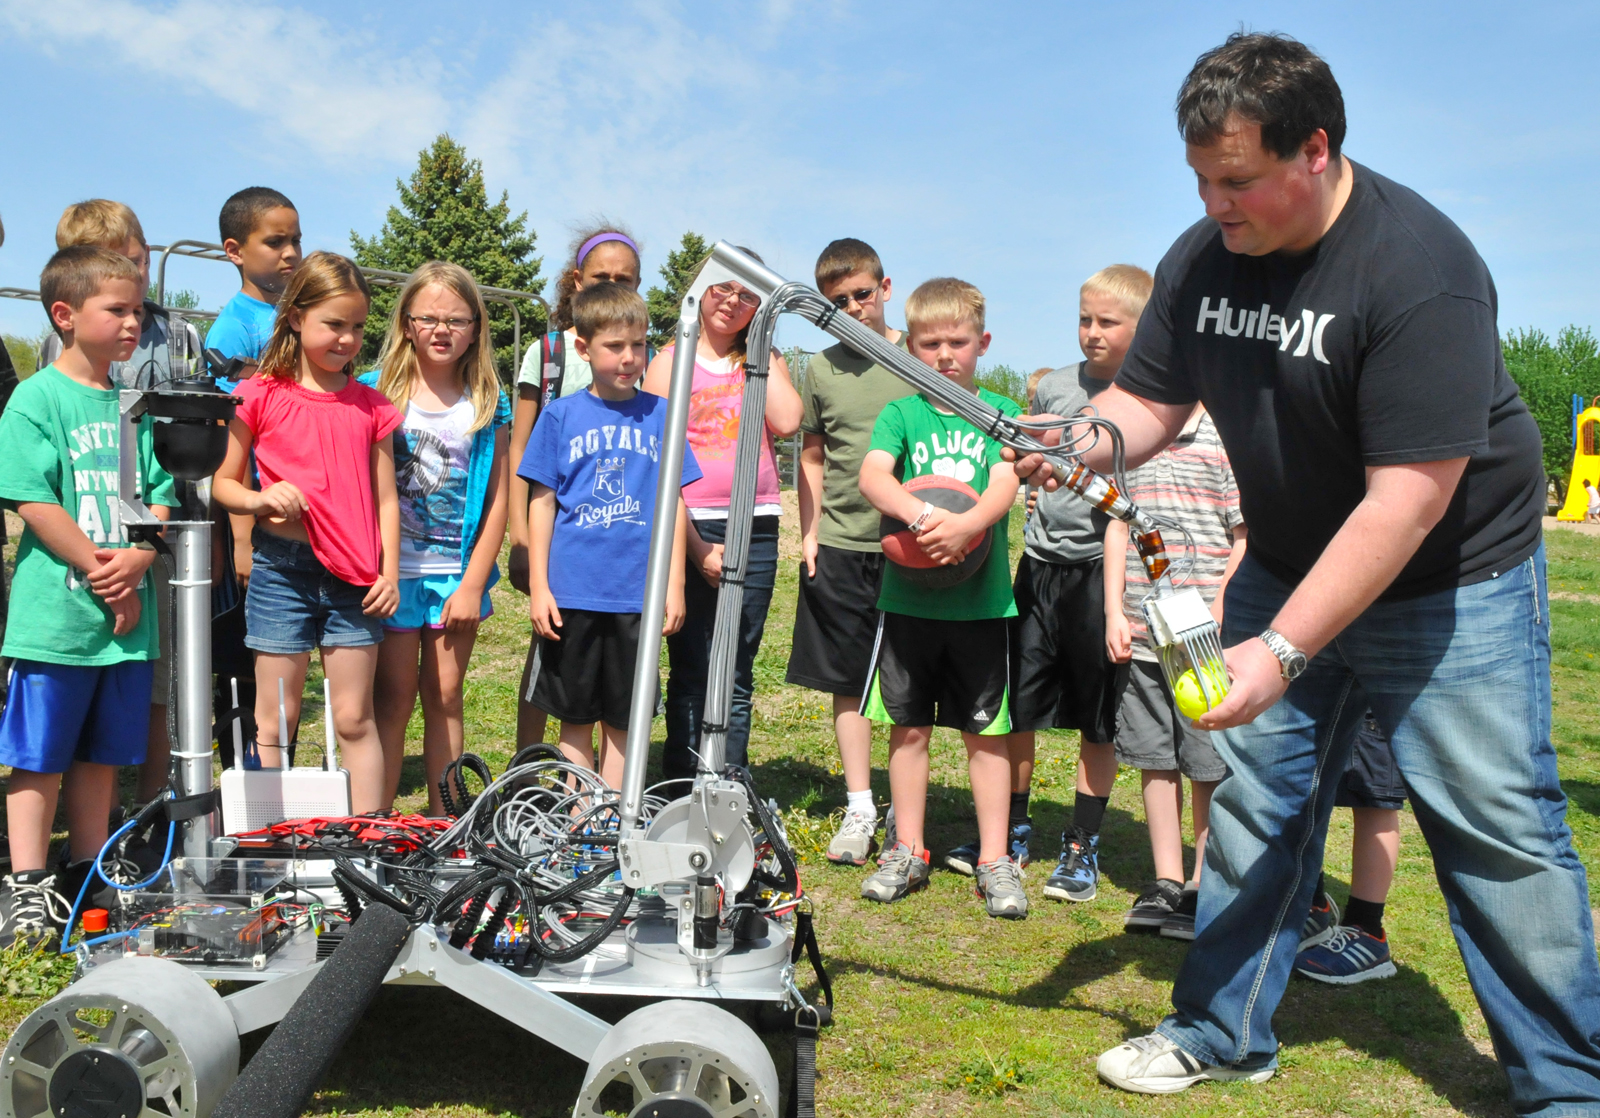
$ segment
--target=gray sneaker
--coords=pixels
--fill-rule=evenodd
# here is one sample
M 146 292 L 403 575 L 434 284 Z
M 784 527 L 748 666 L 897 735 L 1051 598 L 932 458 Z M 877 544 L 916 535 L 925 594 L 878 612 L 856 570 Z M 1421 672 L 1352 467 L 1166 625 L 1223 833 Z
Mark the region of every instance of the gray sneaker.
M 863 882 L 861 892 L 862 898 L 887 903 L 894 902 L 927 885 L 930 875 L 929 855 L 925 852 L 918 856 L 907 844 L 897 843 L 880 856 L 878 869 Z
M 1327 942 L 1340 926 L 1340 909 L 1331 896 L 1324 892 L 1315 897 L 1302 928 L 1298 951 L 1304 951 Z
M 845 815 L 838 831 L 831 841 L 825 856 L 831 862 L 859 866 L 866 864 L 873 850 L 877 821 L 876 816 L 849 810 Z
M 976 894 L 985 901 L 987 914 L 992 917 L 1010 919 L 1022 919 L 1026 917 L 1028 905 L 1019 867 L 1008 855 L 994 861 L 976 865 Z

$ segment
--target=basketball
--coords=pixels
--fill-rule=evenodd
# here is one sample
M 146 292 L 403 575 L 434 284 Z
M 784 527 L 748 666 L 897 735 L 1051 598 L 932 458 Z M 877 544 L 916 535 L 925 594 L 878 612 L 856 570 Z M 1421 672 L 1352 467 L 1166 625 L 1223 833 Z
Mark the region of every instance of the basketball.
M 966 557 L 959 563 L 942 565 L 925 553 L 906 523 L 895 518 L 883 516 L 880 525 L 881 541 L 885 557 L 898 568 L 902 576 L 922 587 L 941 588 L 957 585 L 971 577 L 981 568 L 988 555 L 992 540 L 992 527 L 979 534 L 969 543 Z M 933 506 L 954 513 L 961 513 L 975 507 L 980 495 L 968 485 L 954 478 L 942 475 L 925 475 L 905 483 L 905 488 Z

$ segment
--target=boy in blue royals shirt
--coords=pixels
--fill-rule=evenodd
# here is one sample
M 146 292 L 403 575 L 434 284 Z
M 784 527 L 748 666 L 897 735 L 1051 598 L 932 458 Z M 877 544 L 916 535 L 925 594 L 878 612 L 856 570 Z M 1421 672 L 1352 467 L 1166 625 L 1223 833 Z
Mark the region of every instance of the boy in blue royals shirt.
M 555 400 L 541 412 L 517 473 L 531 484 L 529 566 L 530 615 L 539 645 L 523 699 L 561 721 L 560 748 L 572 761 L 594 768 L 594 724 L 601 726 L 599 775 L 614 788 L 621 782 L 659 458 L 668 401 L 638 389 L 647 364 L 645 303 L 634 290 L 603 282 L 577 292 L 572 305 L 576 353 L 588 362 L 594 379 L 588 390 Z M 686 508 L 679 500 L 663 633 L 674 633 L 683 624 Z M 687 446 L 679 484 L 688 485 L 702 474 Z

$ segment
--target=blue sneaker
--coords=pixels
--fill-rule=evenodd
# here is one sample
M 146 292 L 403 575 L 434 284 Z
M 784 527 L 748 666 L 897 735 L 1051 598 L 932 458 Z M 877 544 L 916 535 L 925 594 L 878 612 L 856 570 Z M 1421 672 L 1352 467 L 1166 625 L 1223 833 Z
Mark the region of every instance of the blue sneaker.
M 974 839 L 949 851 L 944 858 L 944 864 L 948 869 L 966 876 L 974 876 L 979 863 L 980 851 L 980 840 Z M 1008 854 L 1020 870 L 1030 864 L 1030 846 L 1033 830 L 1030 819 L 1010 827 L 1008 839 Z
M 1078 827 L 1072 827 L 1063 833 L 1063 848 L 1059 863 L 1042 890 L 1045 896 L 1052 899 L 1084 902 L 1094 899 L 1097 893 L 1098 873 L 1098 835 L 1092 835 Z
M 1294 968 L 1297 974 L 1320 982 L 1338 985 L 1352 985 L 1369 980 L 1392 977 L 1397 973 L 1386 937 L 1380 940 L 1358 926 L 1343 925 L 1336 927 L 1326 942 L 1298 952 Z

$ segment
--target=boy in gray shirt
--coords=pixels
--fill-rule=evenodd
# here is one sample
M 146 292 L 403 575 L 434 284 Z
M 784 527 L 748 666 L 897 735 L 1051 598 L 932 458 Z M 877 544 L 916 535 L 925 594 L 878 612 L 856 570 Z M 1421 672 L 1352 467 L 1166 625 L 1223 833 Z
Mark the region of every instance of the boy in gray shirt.
M 1076 729 L 1081 735 L 1073 824 L 1064 832 L 1059 862 L 1044 887 L 1046 898 L 1087 902 L 1097 894 L 1099 832 L 1117 769 L 1114 747 L 1117 708 L 1128 669 L 1109 660 L 1104 639 L 1108 608 L 1120 617 L 1124 578 L 1121 565 L 1103 563 L 1107 517 L 1068 491 L 1040 492 L 1025 532 L 1025 549 L 1016 573 L 1014 591 L 1018 614 L 1013 635 L 1012 732 L 1007 740 L 1012 769 L 1011 856 L 1026 865 L 1032 832 L 1028 803 L 1037 730 Z M 1092 275 L 1080 288 L 1079 342 L 1086 360 L 1048 373 L 1038 382 L 1032 412 L 1069 416 L 1085 407 L 1112 382 L 1126 353 L 1153 282 L 1147 272 L 1131 265 L 1113 265 Z M 970 849 L 961 846 L 947 855 L 946 864 L 959 872 L 971 872 Z

